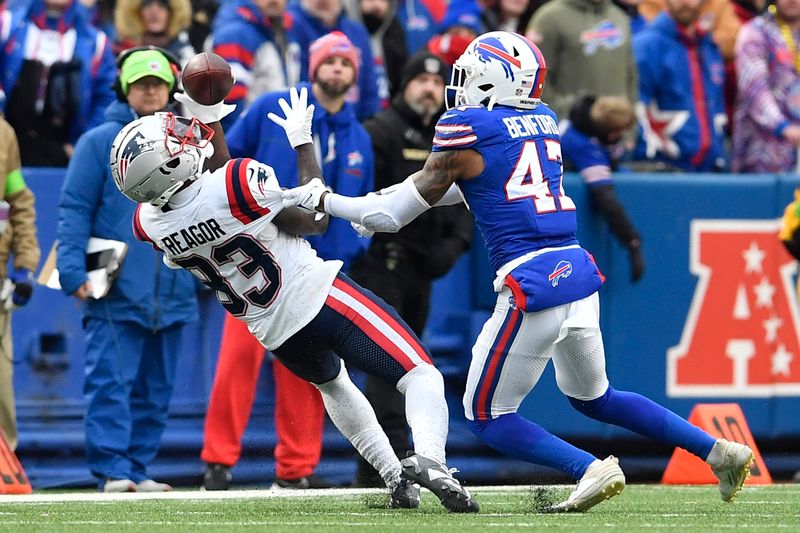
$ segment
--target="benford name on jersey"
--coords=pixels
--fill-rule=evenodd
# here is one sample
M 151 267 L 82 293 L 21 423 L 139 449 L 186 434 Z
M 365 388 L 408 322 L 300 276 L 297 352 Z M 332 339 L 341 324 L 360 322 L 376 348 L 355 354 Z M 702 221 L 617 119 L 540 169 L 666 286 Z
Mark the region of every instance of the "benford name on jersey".
M 559 131 L 556 121 L 550 115 L 534 115 L 526 114 L 522 115 L 505 117 L 502 119 L 509 133 L 512 138 L 527 137 L 536 136 L 542 134 L 557 135 Z
M 213 241 L 220 237 L 225 236 L 226 232 L 222 228 L 217 220 L 211 218 L 204 221 L 172 233 L 162 239 L 162 249 L 166 248 L 171 254 L 176 255 L 187 252 L 191 249 Z

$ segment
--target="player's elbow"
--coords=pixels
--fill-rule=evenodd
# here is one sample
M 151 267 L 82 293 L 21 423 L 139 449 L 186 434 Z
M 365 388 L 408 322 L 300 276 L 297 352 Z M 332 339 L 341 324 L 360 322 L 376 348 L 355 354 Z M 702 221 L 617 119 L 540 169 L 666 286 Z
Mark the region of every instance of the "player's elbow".
M 276 215 L 273 221 L 277 228 L 287 233 L 300 236 L 319 235 L 325 233 L 328 227 L 329 216 L 325 215 L 317 219 L 318 215 L 302 211 L 298 208 L 297 207 L 286 208 Z

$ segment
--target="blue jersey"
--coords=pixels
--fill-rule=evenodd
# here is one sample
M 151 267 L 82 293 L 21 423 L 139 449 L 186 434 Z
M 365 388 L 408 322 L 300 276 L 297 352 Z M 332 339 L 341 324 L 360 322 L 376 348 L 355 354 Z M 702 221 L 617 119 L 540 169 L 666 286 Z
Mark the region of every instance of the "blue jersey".
M 482 106 L 463 106 L 446 112 L 438 121 L 432 151 L 472 149 L 480 153 L 484 161 L 484 171 L 477 177 L 457 182 L 484 238 L 492 267 L 499 273 L 494 288 L 499 291 L 503 284 L 511 287 L 517 306 L 528 311 L 539 310 L 582 298 L 596 291 L 601 284 L 601 277 L 591 258 L 579 245 L 575 234 L 577 228 L 575 203 L 565 194 L 562 183 L 563 171 L 559 130 L 554 112 L 544 104 L 532 110 L 522 110 L 505 106 L 497 106 L 491 111 Z

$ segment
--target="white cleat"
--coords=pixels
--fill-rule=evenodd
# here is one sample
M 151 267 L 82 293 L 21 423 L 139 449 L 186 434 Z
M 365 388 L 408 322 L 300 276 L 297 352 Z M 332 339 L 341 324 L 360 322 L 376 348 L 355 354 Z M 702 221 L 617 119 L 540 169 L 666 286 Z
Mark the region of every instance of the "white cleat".
M 414 454 L 401 461 L 402 471 L 402 477 L 430 490 L 439 498 L 441 504 L 449 511 L 455 513 L 466 513 L 479 512 L 480 507 L 478 503 L 452 474 L 453 470 L 433 459 L 418 454 Z
M 566 501 L 554 505 L 549 508 L 548 512 L 558 513 L 565 512 L 584 512 L 597 504 L 621 493 L 625 486 L 625 476 L 618 464 L 618 459 L 612 455 L 601 461 L 596 460 L 588 468 L 575 489 Z
M 720 495 L 723 501 L 731 503 L 740 491 L 745 481 L 750 475 L 750 468 L 754 462 L 754 455 L 749 446 L 719 438 L 714 445 L 706 461 L 710 464 L 714 475 L 718 478 Z
M 419 507 L 421 498 L 419 486 L 409 479 L 400 478 L 397 483 L 389 488 L 390 495 L 388 507 L 393 509 L 402 508 L 414 509 Z

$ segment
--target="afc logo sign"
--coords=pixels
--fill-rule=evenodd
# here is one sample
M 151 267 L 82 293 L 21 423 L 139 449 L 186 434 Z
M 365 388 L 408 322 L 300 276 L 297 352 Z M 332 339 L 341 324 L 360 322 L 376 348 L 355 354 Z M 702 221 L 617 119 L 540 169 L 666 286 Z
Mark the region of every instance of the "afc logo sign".
M 800 395 L 800 320 L 793 276 L 797 263 L 786 251 L 778 238 L 780 220 L 693 220 L 691 225 L 690 248 L 690 270 L 698 279 L 679 344 L 667 350 L 667 394 L 671 397 L 760 397 Z

